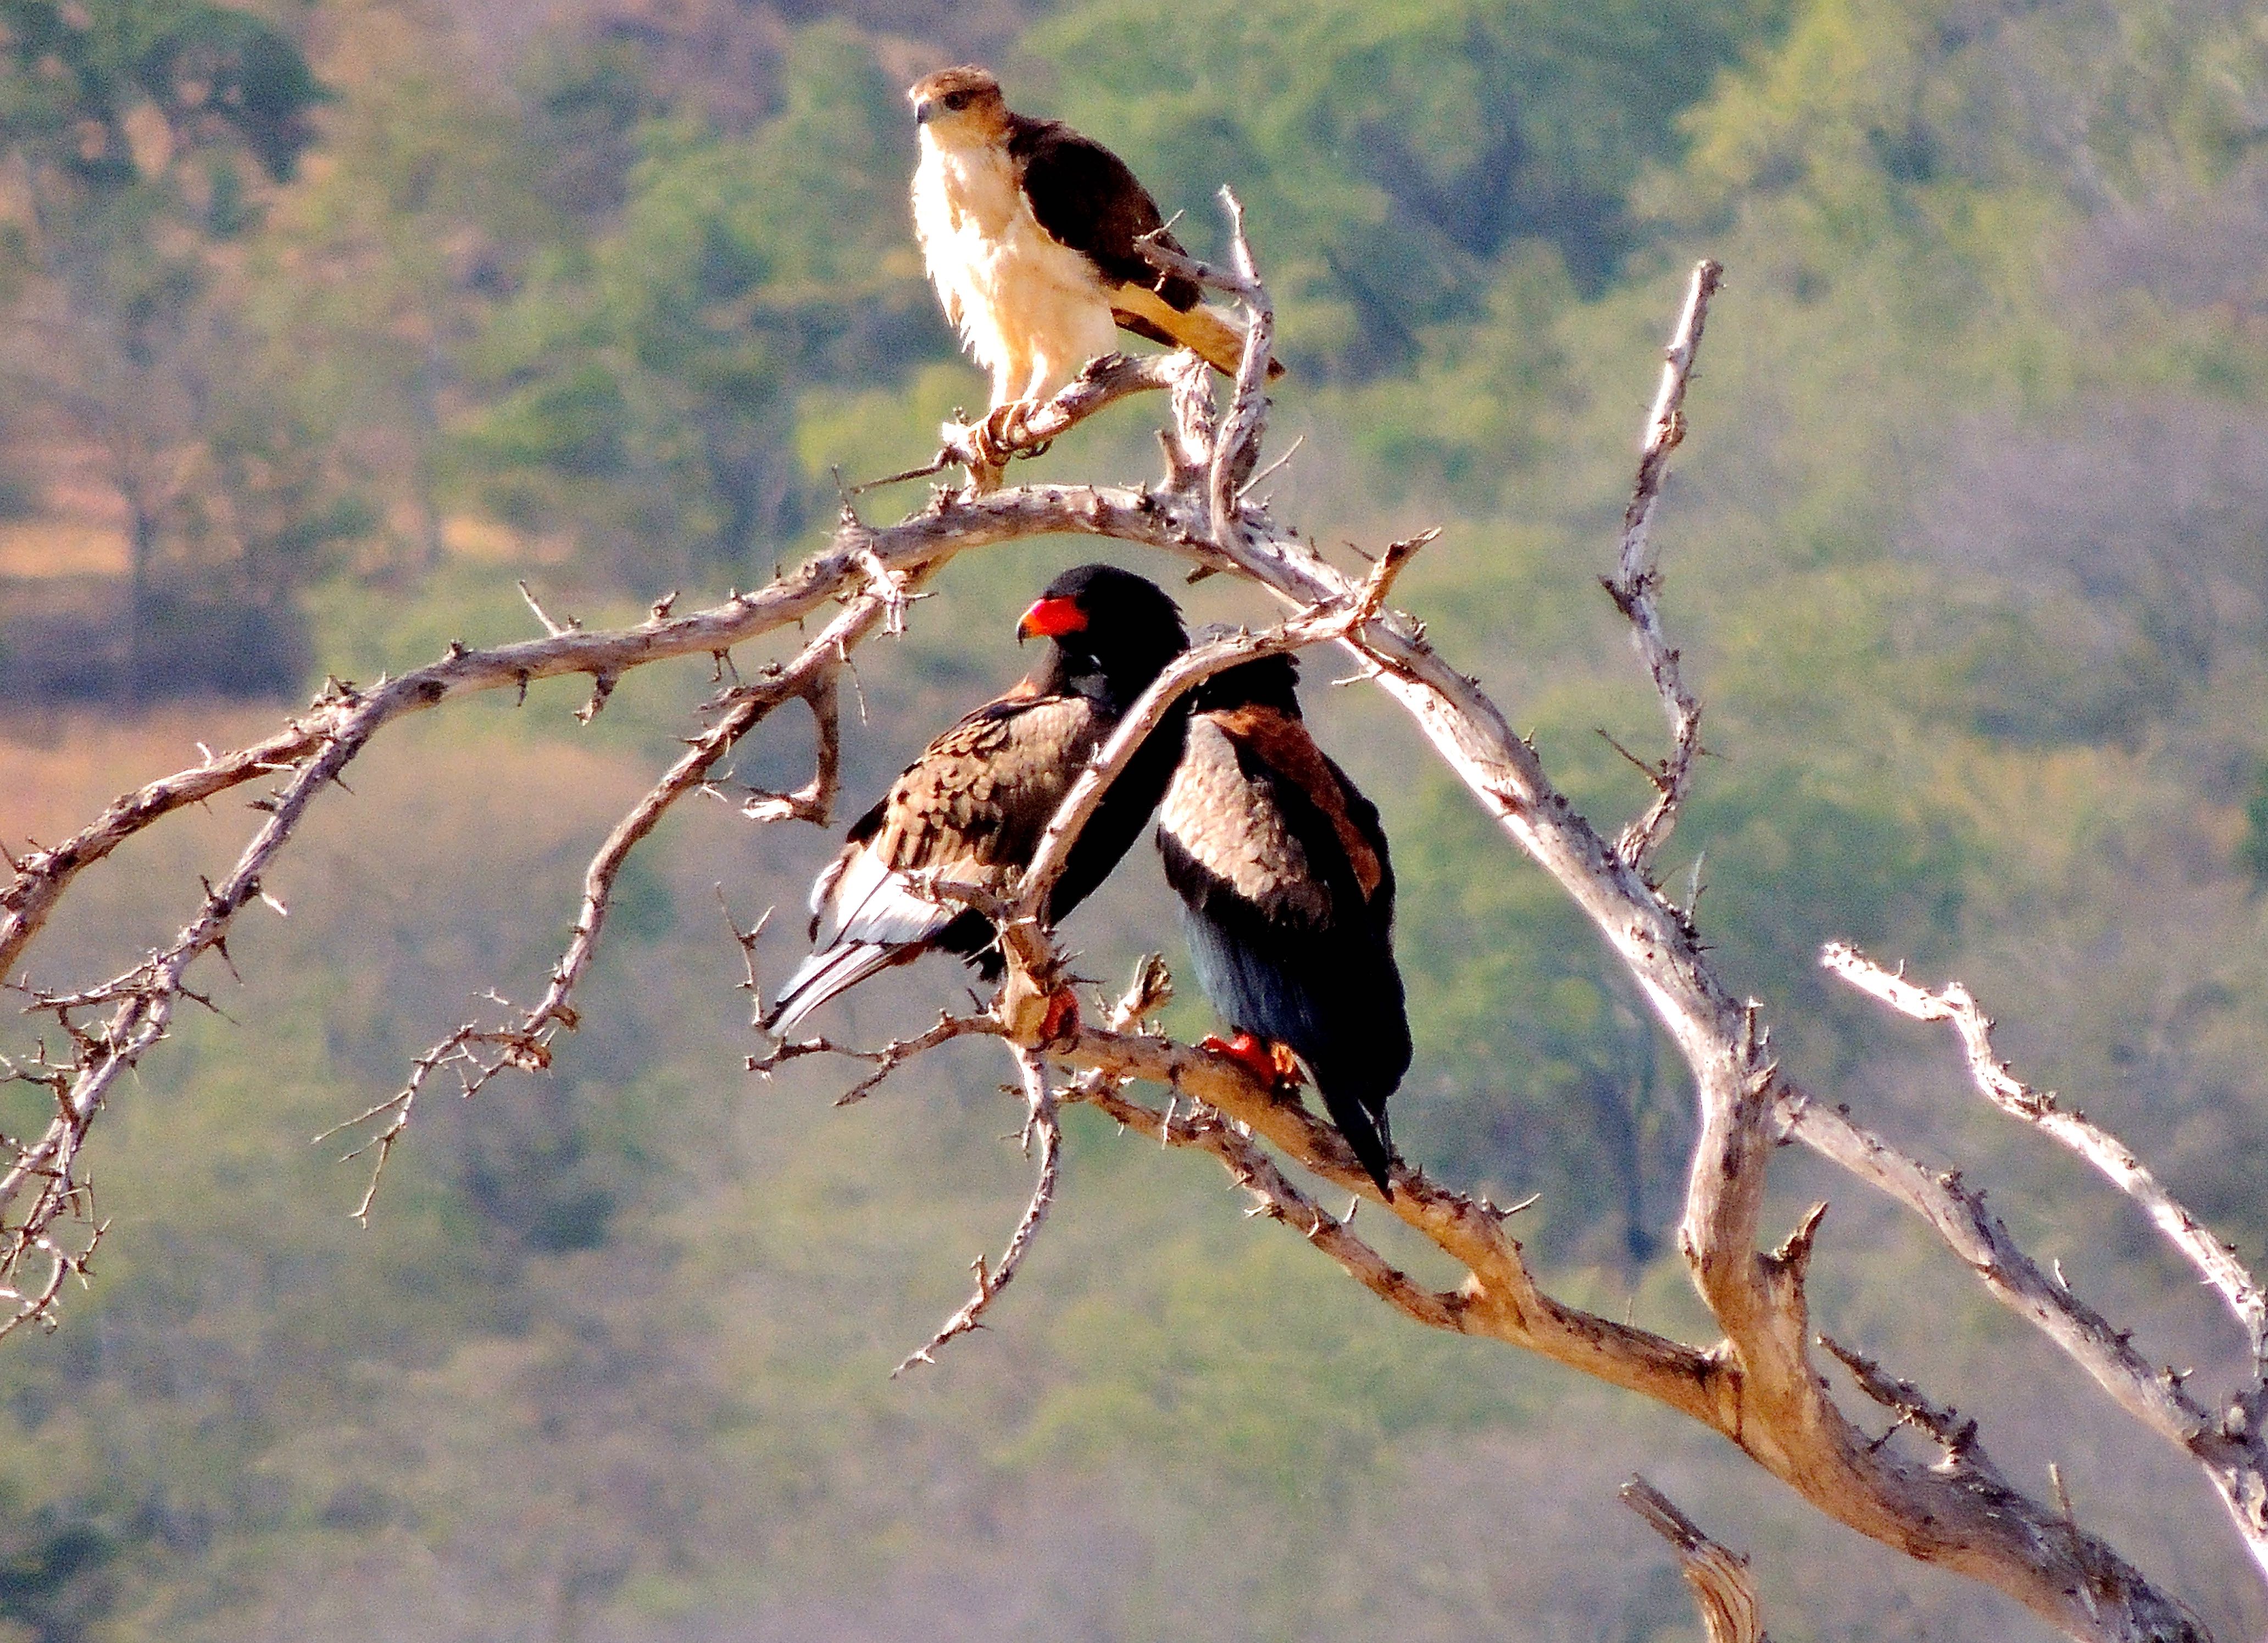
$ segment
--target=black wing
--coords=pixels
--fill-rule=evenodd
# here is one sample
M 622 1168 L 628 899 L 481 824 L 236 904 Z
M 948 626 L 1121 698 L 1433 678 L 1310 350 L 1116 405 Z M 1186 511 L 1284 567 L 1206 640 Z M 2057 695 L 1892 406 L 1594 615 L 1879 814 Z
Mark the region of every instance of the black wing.
M 1198 983 L 1216 1008 L 1236 1029 L 1290 1045 L 1307 1065 L 1334 1121 L 1383 1190 L 1390 1149 L 1385 1108 L 1412 1058 L 1403 991 L 1391 947 L 1393 883 L 1377 813 L 1290 716 L 1248 707 L 1233 714 L 1194 716 L 1182 764 L 1167 795 L 1158 834 L 1167 879 L 1181 896 Z
M 1141 254 L 1136 241 L 1161 228 L 1164 221 L 1156 203 L 1123 160 L 1105 147 L 1057 122 L 1012 116 L 1009 153 L 1021 168 L 1024 190 L 1039 225 L 1057 241 L 1086 255 L 1110 279 L 1152 288 L 1174 309 L 1188 312 L 1200 302 L 1200 287 L 1186 277 L 1164 274 Z M 1158 243 L 1177 251 L 1182 248 L 1170 234 L 1162 234 Z

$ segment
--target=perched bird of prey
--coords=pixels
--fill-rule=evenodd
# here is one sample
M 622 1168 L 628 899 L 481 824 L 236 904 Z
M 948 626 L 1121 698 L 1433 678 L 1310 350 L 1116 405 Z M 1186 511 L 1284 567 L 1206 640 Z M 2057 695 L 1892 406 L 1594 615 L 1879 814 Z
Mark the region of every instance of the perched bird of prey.
M 1009 893 L 1070 786 L 1138 696 L 1188 644 L 1177 607 L 1153 582 L 1113 567 L 1089 564 L 1059 575 L 1021 617 L 1018 637 L 1045 637 L 1051 645 L 1039 669 L 1012 690 L 976 710 L 931 743 L 884 797 L 850 829 L 843 849 L 815 881 L 811 895 L 813 952 L 785 984 L 763 1025 L 772 1033 L 785 1030 L 825 1001 L 874 973 L 936 948 L 961 955 L 990 982 L 1005 967 L 991 925 L 983 913 L 939 896 L 932 885 L 962 885 L 998 895 Z M 1051 924 L 1068 913 L 1109 873 L 1144 828 L 1179 760 L 1186 709 L 1179 709 L 1153 732 L 1113 785 L 1074 844 L 1047 912 Z
M 966 345 L 991 376 L 991 432 L 1006 435 L 1028 403 L 1047 399 L 1071 381 L 1087 360 L 1116 350 L 1117 328 L 1197 352 L 1225 373 L 1236 372 L 1246 341 L 1241 324 L 1202 302 L 1199 286 L 1185 277 L 1163 273 L 1144 257 L 1136 241 L 1155 232 L 1163 247 L 1179 250 L 1151 195 L 1117 155 L 1062 124 L 1008 111 L 997 78 L 982 68 L 962 66 L 932 73 L 910 88 L 922 152 L 911 189 L 916 226 L 931 279 Z
M 1167 879 L 1184 903 L 1184 925 L 1201 989 L 1237 1036 L 1204 1044 L 1243 1061 L 1265 1080 L 1292 1080 L 1304 1063 L 1336 1124 L 1377 1185 L 1391 1197 L 1387 1102 L 1408 1068 L 1413 1051 L 1391 939 L 1395 887 L 1386 839 L 1375 808 L 1314 742 L 1300 716 L 1293 659 L 1283 655 L 1245 663 L 1218 674 L 1195 689 L 1182 758 L 1165 797 L 1157 836 Z

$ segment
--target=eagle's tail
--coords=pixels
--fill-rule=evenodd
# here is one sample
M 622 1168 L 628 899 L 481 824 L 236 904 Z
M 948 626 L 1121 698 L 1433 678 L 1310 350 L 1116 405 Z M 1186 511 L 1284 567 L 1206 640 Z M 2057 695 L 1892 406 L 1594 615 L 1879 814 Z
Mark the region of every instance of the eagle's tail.
M 1229 316 L 1202 302 L 1185 311 L 1173 307 L 1153 291 L 1130 283 L 1122 284 L 1111 299 L 1115 317 L 1121 327 L 1171 346 L 1190 349 L 1226 375 L 1234 376 L 1240 365 L 1247 340 L 1245 329 Z M 1270 359 L 1268 374 L 1271 379 L 1283 374 L 1282 362 Z

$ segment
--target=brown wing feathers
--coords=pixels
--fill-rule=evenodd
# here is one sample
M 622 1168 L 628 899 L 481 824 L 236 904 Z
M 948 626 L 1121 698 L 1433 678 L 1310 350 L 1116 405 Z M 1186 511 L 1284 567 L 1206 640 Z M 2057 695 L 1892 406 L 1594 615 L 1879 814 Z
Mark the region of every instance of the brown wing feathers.
M 1119 327 L 1171 347 L 1189 347 L 1226 374 L 1233 375 L 1241 364 L 1246 338 L 1241 328 L 1204 305 L 1201 288 L 1191 279 L 1160 269 L 1142 254 L 1138 241 L 1154 233 L 1160 247 L 1178 253 L 1185 249 L 1165 228 L 1159 205 L 1116 154 L 1061 122 L 1008 114 L 1010 156 L 1019 169 L 1024 194 L 1041 228 L 1060 243 L 1084 254 L 1116 289 L 1110 297 L 1114 316 Z M 1270 360 L 1270 376 L 1282 375 L 1281 363 Z
M 1403 988 L 1391 948 L 1394 879 L 1376 810 L 1314 744 L 1299 716 L 1291 662 L 1280 657 L 1228 670 L 1204 687 L 1187 734 L 1187 752 L 1164 800 L 1158 836 L 1167 878 L 1182 899 L 1194 970 L 1209 1000 L 1237 1032 L 1291 1048 L 1309 1069 L 1333 1120 L 1383 1191 L 1392 1155 L 1384 1109 L 1411 1060 Z
M 776 1033 L 866 976 L 934 948 L 963 954 L 989 978 L 1001 968 L 990 926 L 982 914 L 937 895 L 936 883 L 958 884 L 1000 894 L 1011 889 L 1069 786 L 1133 700 L 1185 642 L 1174 605 L 1152 583 L 1108 566 L 1082 566 L 1056 579 L 1034 611 L 1053 609 L 1050 649 L 1040 673 L 1013 691 L 978 709 L 935 740 L 850 831 L 844 847 L 813 886 L 812 953 L 783 988 L 764 1025 Z M 1180 751 L 1182 719 L 1177 714 L 1150 738 L 1083 831 L 1050 904 L 1051 917 L 1070 910 L 1114 866 L 1154 807 Z
M 1042 229 L 1059 242 L 1086 255 L 1108 278 L 1155 291 L 1174 310 L 1185 311 L 1198 304 L 1202 292 L 1194 281 L 1160 270 L 1141 254 L 1138 240 L 1163 228 L 1163 218 L 1156 203 L 1126 165 L 1111 151 L 1059 122 L 1011 114 L 1008 149 L 1020 173 L 1025 195 Z M 1182 249 L 1168 232 L 1159 242 L 1175 252 Z

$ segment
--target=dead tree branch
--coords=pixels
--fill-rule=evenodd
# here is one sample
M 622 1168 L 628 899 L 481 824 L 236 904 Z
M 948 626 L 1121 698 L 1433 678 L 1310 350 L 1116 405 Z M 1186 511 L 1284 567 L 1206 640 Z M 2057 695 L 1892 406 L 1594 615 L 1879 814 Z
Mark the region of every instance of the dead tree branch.
M 588 866 L 573 931 L 539 1001 L 511 1025 L 490 1029 L 463 1024 L 415 1062 L 411 1079 L 394 1096 L 316 1138 L 318 1142 L 370 1120 L 385 1119 L 379 1132 L 346 1158 L 376 1148 L 369 1183 L 352 1216 L 364 1224 L 388 1159 L 409 1122 L 419 1091 L 437 1066 L 457 1068 L 464 1097 L 472 1097 L 504 1070 L 537 1071 L 550 1065 L 552 1039 L 580 1019 L 569 1000 L 595 954 L 619 873 L 632 851 L 682 796 L 701 787 L 718 762 L 782 703 L 799 698 L 812 701 L 817 726 L 814 779 L 799 794 L 777 796 L 747 813 L 765 820 L 796 818 L 824 823 L 835 784 L 839 742 L 834 700 L 835 672 L 847 649 L 885 617 L 890 607 L 886 593 L 871 588 L 858 596 L 784 667 L 771 667 L 755 681 L 732 688 L 717 699 L 715 720 L 611 831 Z
M 954 1039 L 973 1035 L 1001 1037 L 1003 1028 L 992 1015 L 958 1017 L 941 1013 L 939 1021 L 925 1032 L 906 1039 L 891 1041 L 874 1051 L 838 1044 L 823 1037 L 780 1043 L 765 1054 L 746 1057 L 745 1069 L 767 1077 L 791 1061 L 815 1056 L 834 1056 L 867 1062 L 876 1070 L 836 1097 L 834 1105 L 847 1106 L 864 1099 L 904 1064 Z
M 2204 1282 L 2219 1294 L 2242 1330 L 2256 1369 L 2268 1367 L 2268 1297 L 2227 1243 L 2213 1236 L 2192 1212 L 2173 1197 L 2125 1146 L 2080 1113 L 2064 1110 L 2053 1092 L 2033 1091 L 1995 1052 L 1989 1034 L 1993 1024 L 1958 980 L 1933 994 L 1881 968 L 1852 947 L 1839 943 L 1826 947 L 1822 965 L 1855 988 L 1917 1021 L 1949 1021 L 1959 1037 L 1976 1087 L 1998 1109 L 2040 1130 L 2089 1163 L 2139 1206 L 2169 1242 L 2196 1268 Z
M 1690 779 L 1693 761 L 1699 752 L 1700 701 L 1683 680 L 1679 653 L 1666 638 L 1657 602 L 1660 575 L 1650 534 L 1653 514 L 1668 473 L 1669 456 L 1683 439 L 1686 425 L 1683 408 L 1706 320 L 1708 305 L 1722 283 L 1722 266 L 1705 259 L 1693 271 L 1686 301 L 1668 349 L 1660 387 L 1651 411 L 1631 498 L 1624 514 L 1616 573 L 1602 584 L 1632 626 L 1632 635 L 1668 714 L 1671 750 L 1659 764 L 1638 761 L 1657 791 L 1649 809 L 1626 829 L 1616 844 L 1621 855 L 1644 872 L 1648 857 L 1665 841 L 1675 824 Z
M 2119 1332 L 2058 1284 L 2051 1285 L 2034 1268 L 2025 1277 L 1995 1249 L 1972 1265 L 1991 1291 L 2031 1319 L 2125 1409 L 2198 1461 L 2221 1496 L 2254 1558 L 2268 1576 L 2268 1300 L 2231 1246 L 2214 1236 L 2119 1140 L 2080 1113 L 2064 1109 L 2054 1093 L 2033 1090 L 1998 1056 L 1990 1038 L 1992 1024 L 1964 985 L 1955 980 L 1933 994 L 1839 942 L 1823 949 L 1822 965 L 1846 983 L 1910 1019 L 1953 1026 L 1977 1088 L 1993 1106 L 2043 1132 L 2082 1158 L 2130 1197 L 2220 1298 L 2244 1337 L 2250 1368 L 2245 1382 L 2228 1396 L 2217 1419 L 2186 1390 L 2183 1375 L 2151 1367 Z
M 1618 1490 L 1619 1498 L 1673 1547 L 1678 1557 L 1681 1573 L 1694 1594 L 1709 1643 L 1768 1643 L 1748 1559 L 1711 1539 L 1667 1497 L 1641 1476 L 1634 1476 Z
M 1005 431 L 990 428 L 989 417 L 972 424 L 952 420 L 939 427 L 940 448 L 932 462 L 857 488 L 859 491 L 925 476 L 958 465 L 970 471 L 999 470 L 1015 457 L 1039 453 L 1046 446 L 1085 419 L 1133 394 L 1169 387 L 1179 354 L 1132 356 L 1113 353 L 1089 361 L 1076 379 L 1052 399 Z
M 1033 1193 L 996 1269 L 989 1269 L 981 1254 L 972 1264 L 976 1284 L 972 1296 L 924 1345 L 909 1355 L 892 1373 L 895 1379 L 917 1363 L 935 1365 L 934 1352 L 952 1339 L 982 1327 L 983 1315 L 1019 1271 L 1052 1204 L 1058 1175 L 1061 1140 L 1057 1101 L 1040 1056 L 1020 1046 L 1012 1048 L 1027 1107 L 1025 1142 L 1027 1150 L 1035 1137 L 1039 1146 L 1038 1173 Z

